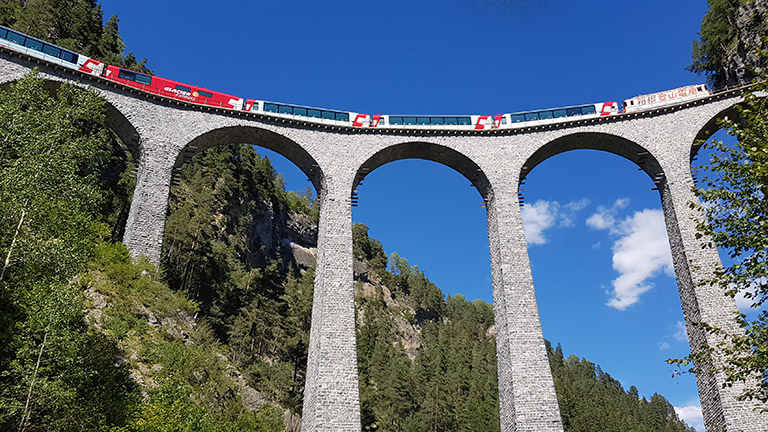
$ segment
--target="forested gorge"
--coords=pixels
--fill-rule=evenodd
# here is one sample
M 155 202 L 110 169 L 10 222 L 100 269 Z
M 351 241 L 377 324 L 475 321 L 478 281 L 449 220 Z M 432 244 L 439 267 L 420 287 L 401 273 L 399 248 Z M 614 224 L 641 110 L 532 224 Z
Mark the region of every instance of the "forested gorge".
M 201 152 L 186 163 L 172 185 L 160 268 L 143 260 L 133 261 L 120 239 L 133 188 L 131 154 L 106 126 L 105 102 L 93 92 L 66 85 L 52 88 L 32 74 L 0 91 L 0 259 L 0 429 L 23 431 L 266 431 L 299 430 L 313 296 L 315 239 L 319 212 L 311 189 L 301 193 L 286 192 L 281 176 L 252 146 L 235 143 Z M 492 305 L 455 296 L 446 298 L 423 271 L 395 253 L 388 256 L 363 224 L 353 228 L 358 359 L 363 430 L 376 431 L 499 431 L 495 335 Z M 689 431 L 663 396 L 640 397 L 636 388 L 626 389 L 597 365 L 547 345 L 565 431 Z M 0 23 L 111 63 L 146 71 L 132 54 L 124 55 L 115 17 L 104 23 L 97 1 L 42 0 L 34 2 L 0 1 Z

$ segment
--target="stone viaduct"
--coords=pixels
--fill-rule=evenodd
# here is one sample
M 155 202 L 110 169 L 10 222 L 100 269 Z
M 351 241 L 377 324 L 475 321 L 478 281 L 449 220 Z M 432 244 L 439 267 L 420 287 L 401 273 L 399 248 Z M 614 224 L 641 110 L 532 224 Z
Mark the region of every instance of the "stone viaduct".
M 174 170 L 192 155 L 211 146 L 232 143 L 248 143 L 274 150 L 295 163 L 317 188 L 320 204 L 317 266 L 302 428 L 306 432 L 361 431 L 354 312 L 351 194 L 364 176 L 387 162 L 408 158 L 421 158 L 444 164 L 461 173 L 476 187 L 486 203 L 497 341 L 497 356 L 500 399 L 501 431 L 554 432 L 563 430 L 542 333 L 518 199 L 519 184 L 534 167 L 551 156 L 574 149 L 597 149 L 620 155 L 636 163 L 659 188 L 690 345 L 694 350 L 703 342 L 714 343 L 713 337 L 692 323 L 705 322 L 738 332 L 732 317 L 737 308 L 718 288 L 702 284 L 721 263 L 715 250 L 702 248 L 695 235 L 695 213 L 688 204 L 696 199 L 692 192 L 691 160 L 699 148 L 695 143 L 717 129 L 714 119 L 731 111 L 740 100 L 739 92 L 726 92 L 688 103 L 640 113 L 599 118 L 517 130 L 467 131 L 406 130 L 394 131 L 316 125 L 308 122 L 270 118 L 266 115 L 203 107 L 146 94 L 101 79 L 49 64 L 0 48 L 0 83 L 11 83 L 38 66 L 42 77 L 53 82 L 67 81 L 94 88 L 108 100 L 111 128 L 129 147 L 140 164 L 124 242 L 134 255 L 144 254 L 156 262 L 160 257 L 169 191 Z M 768 417 L 756 413 L 752 404 L 735 400 L 740 387 L 723 387 L 724 379 L 720 374 L 699 373 L 697 381 L 707 431 L 759 432 L 768 430 Z

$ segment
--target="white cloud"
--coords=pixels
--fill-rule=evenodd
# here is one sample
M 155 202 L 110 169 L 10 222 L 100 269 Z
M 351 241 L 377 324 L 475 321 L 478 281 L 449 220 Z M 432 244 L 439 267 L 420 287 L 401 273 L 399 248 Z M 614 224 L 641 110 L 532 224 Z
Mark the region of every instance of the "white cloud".
M 575 201 L 562 205 L 556 201 L 549 201 L 539 200 L 530 205 L 527 205 L 522 208 L 522 216 L 527 243 L 532 244 L 541 245 L 549 242 L 545 235 L 545 231 L 555 226 L 562 227 L 570 227 L 574 226 L 574 220 L 576 212 L 586 207 L 591 202 L 586 198 L 581 200 Z
M 680 419 L 687 423 L 689 425 L 695 428 L 697 432 L 703 432 L 705 431 L 703 418 L 700 405 L 689 405 L 687 406 L 679 407 L 675 406 L 674 409 Z
M 671 348 L 671 346 L 669 343 L 665 342 L 660 342 L 658 345 L 658 349 L 661 350 L 666 350 Z
M 556 218 L 559 207 L 559 203 L 552 201 L 543 201 L 539 200 L 532 204 L 522 207 L 522 217 L 526 239 L 529 244 L 545 244 L 547 241 L 544 235 L 544 231 L 553 226 Z
M 649 280 L 660 272 L 673 276 L 672 259 L 663 214 L 659 209 L 645 209 L 623 219 L 618 219 L 618 211 L 627 207 L 629 200 L 624 198 L 618 200 L 610 207 L 598 207 L 597 212 L 587 219 L 587 225 L 597 230 L 608 230 L 611 234 L 621 236 L 613 243 L 613 267 L 620 275 L 612 281 L 613 288 L 610 292 L 611 298 L 607 304 L 621 311 L 638 302 L 641 295 L 651 289 L 653 285 Z
M 686 327 L 683 321 L 677 321 L 676 325 L 675 326 L 675 331 L 673 335 L 674 339 L 681 342 L 689 340 L 688 339 L 688 337 Z
M 611 233 L 616 234 L 616 215 L 619 210 L 626 208 L 629 203 L 629 198 L 620 198 L 615 201 L 612 207 L 599 206 L 596 213 L 591 216 L 586 220 L 586 224 L 593 229 L 603 230 L 608 229 Z

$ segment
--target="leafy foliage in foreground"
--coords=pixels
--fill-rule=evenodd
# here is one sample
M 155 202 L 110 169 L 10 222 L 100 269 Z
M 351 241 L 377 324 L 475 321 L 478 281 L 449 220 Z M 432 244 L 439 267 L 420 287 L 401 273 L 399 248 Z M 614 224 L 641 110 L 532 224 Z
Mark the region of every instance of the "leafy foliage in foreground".
M 0 252 L 4 263 L 0 272 L 0 394 L 0 429 L 24 431 L 196 431 L 283 431 L 282 409 L 268 403 L 247 411 L 237 392 L 243 388 L 234 381 L 223 349 L 206 323 L 195 324 L 191 316 L 200 306 L 160 282 L 156 269 L 144 261 L 133 265 L 125 246 L 109 242 L 119 220 L 115 209 L 124 207 L 125 182 L 107 181 L 124 176 L 104 174 L 115 165 L 114 140 L 105 125 L 104 102 L 93 93 L 65 85 L 51 95 L 33 73 L 0 93 Z M 141 380 L 141 387 L 128 373 Z
M 113 193 L 99 175 L 112 159 L 112 139 L 105 125 L 104 102 L 93 93 L 64 84 L 55 94 L 49 93 L 34 72 L 0 93 L 0 253 L 3 261 L 0 273 L 0 370 L 0 429 L 37 430 L 97 429 L 101 426 L 121 422 L 126 416 L 125 408 L 134 398 L 133 385 L 125 368 L 114 363 L 119 352 L 113 340 L 89 329 L 83 318 L 82 295 L 71 282 L 96 254 L 99 244 L 109 239 L 110 229 L 107 217 Z
M 684 359 L 669 361 L 682 366 L 693 364 L 710 365 L 713 355 L 723 360 L 727 386 L 737 381 L 747 384 L 741 398 L 768 402 L 768 314 L 764 307 L 768 298 L 768 198 L 768 101 L 748 92 L 742 105 L 737 107 L 739 119 L 722 119 L 718 124 L 739 141 L 734 146 L 712 139 L 704 145 L 714 153 L 707 169 L 713 173 L 702 180 L 702 186 L 695 191 L 703 203 L 692 205 L 700 209 L 705 217 L 698 225 L 698 238 L 706 236 L 713 240 L 705 246 L 721 248 L 729 253 L 732 263 L 717 271 L 713 279 L 705 282 L 720 285 L 727 296 L 742 295 L 753 301 L 753 307 L 763 309 L 753 321 L 742 314 L 735 317 L 743 332 L 732 334 L 703 322 L 706 330 L 719 336 L 722 341 L 713 346 L 702 347 L 701 351 Z M 765 91 L 768 87 L 764 82 L 755 89 Z

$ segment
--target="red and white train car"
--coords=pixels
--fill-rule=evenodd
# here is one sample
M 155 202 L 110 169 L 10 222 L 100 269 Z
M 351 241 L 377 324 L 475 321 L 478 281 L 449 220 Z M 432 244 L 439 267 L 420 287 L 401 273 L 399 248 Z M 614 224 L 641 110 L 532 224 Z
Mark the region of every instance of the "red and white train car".
M 156 76 L 149 75 L 107 64 L 104 75 L 106 79 L 151 93 L 176 99 L 210 106 L 241 110 L 244 106 L 243 98 L 238 97 L 196 86 L 182 83 Z
M 651 109 L 662 106 L 680 103 L 705 97 L 713 94 L 707 89 L 705 84 L 699 84 L 697 85 L 691 85 L 678 88 L 650 94 L 641 95 L 628 99 L 624 101 L 624 112 L 636 112 Z

